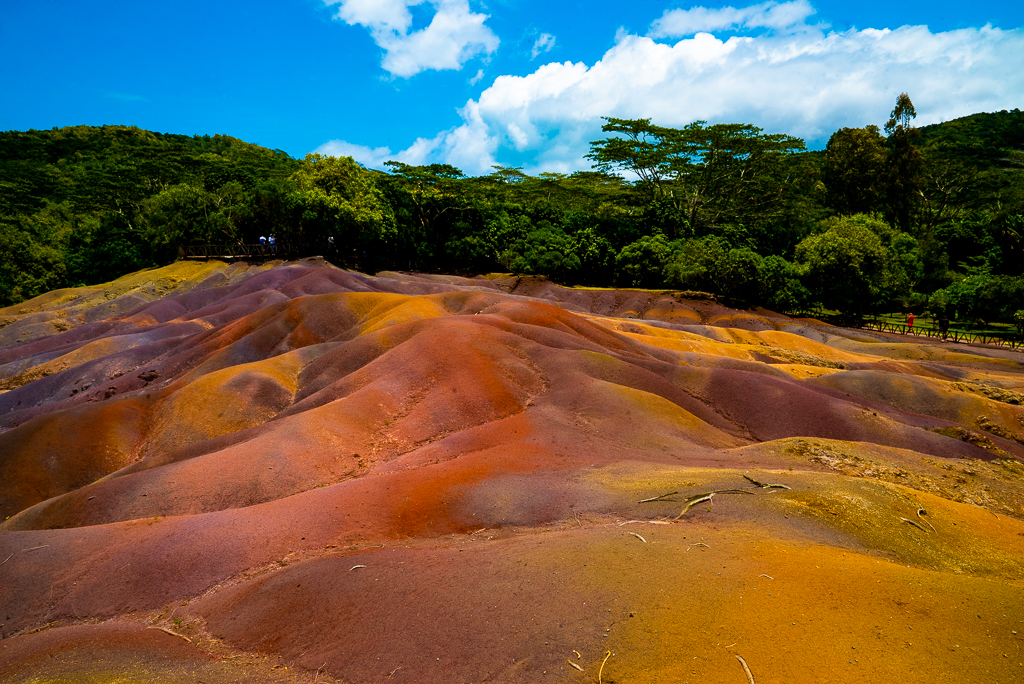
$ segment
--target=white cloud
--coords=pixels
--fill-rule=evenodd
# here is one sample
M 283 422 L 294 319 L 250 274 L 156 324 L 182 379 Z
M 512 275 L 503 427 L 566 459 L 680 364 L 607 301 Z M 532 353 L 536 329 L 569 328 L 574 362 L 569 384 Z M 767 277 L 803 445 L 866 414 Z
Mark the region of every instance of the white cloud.
M 483 78 L 485 74 L 483 69 L 479 69 L 477 73 L 469 80 L 469 85 L 474 85 L 478 82 Z
M 438 147 L 443 141 L 444 133 L 432 139 L 420 138 L 404 151 L 392 153 L 389 147 L 379 147 L 375 148 L 351 143 L 341 140 L 332 140 L 316 148 L 314 152 L 322 155 L 338 157 L 345 156 L 351 157 L 363 165 L 370 168 L 383 169 L 386 161 L 399 161 L 412 165 L 420 165 L 428 163 L 428 158 Z
M 459 112 L 464 122 L 462 125 L 441 133 L 434 138 L 435 144 L 430 150 L 424 150 L 428 159 L 449 163 L 469 173 L 480 174 L 490 172 L 493 165 L 497 163 L 495 156 L 501 140 L 491 130 L 491 125 L 481 116 L 479 103 L 471 99 Z
M 900 92 L 909 92 L 918 113 L 918 126 L 977 112 L 1012 108 L 1024 101 L 1024 29 L 1003 30 L 989 26 L 934 33 L 924 26 L 827 32 L 820 27 L 779 22 L 786 30 L 753 36 L 735 35 L 723 41 L 704 31 L 671 43 L 620 31 L 615 44 L 593 66 L 580 62 L 548 63 L 526 76 L 501 76 L 460 110 L 462 124 L 417 143 L 423 159 L 451 163 L 472 174 L 487 173 L 500 159 L 524 163 L 528 172 L 588 169 L 589 141 L 603 138 L 601 117 L 650 118 L 662 126 L 683 126 L 695 120 L 753 123 L 769 132 L 789 133 L 820 144 L 841 126 L 883 125 Z M 756 5 L 761 24 L 767 23 L 765 5 Z
M 326 5 L 340 5 L 336 17 L 351 25 L 361 25 L 375 31 L 390 32 L 401 34 L 407 33 L 412 23 L 412 18 L 409 7 L 421 4 L 426 0 L 324 0 Z
M 687 9 L 666 10 L 661 18 L 652 23 L 649 35 L 653 38 L 680 37 L 711 31 L 767 28 L 779 31 L 808 28 L 804 21 L 816 12 L 808 0 L 795 0 L 780 3 L 770 0 L 761 4 L 742 8 L 728 7 L 713 9 L 698 7 Z
M 534 59 L 541 54 L 548 52 L 555 46 L 555 38 L 553 35 L 546 33 L 542 33 L 537 39 L 534 44 L 531 51 L 531 59 Z
M 413 20 L 409 7 L 425 4 L 427 0 L 323 0 L 326 5 L 340 5 L 335 17 L 351 25 L 360 25 L 368 28 L 376 44 L 385 51 L 381 66 L 394 76 L 409 77 L 426 70 L 459 70 L 468 60 L 480 55 L 490 55 L 498 48 L 499 38 L 484 24 L 489 15 L 471 12 L 468 0 L 428 0 L 435 12 L 429 25 L 423 28 L 411 31 Z
M 340 140 L 332 140 L 315 148 L 314 153 L 336 157 L 351 157 L 365 166 L 375 168 L 383 168 L 383 163 L 395 158 L 388 147 L 371 148 L 366 146 L 350 143 Z

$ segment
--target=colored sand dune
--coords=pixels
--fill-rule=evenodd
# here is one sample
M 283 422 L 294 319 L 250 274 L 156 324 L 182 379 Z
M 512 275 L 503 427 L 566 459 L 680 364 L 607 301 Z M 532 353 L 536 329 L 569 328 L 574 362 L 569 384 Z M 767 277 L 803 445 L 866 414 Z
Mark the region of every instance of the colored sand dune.
M 884 336 L 661 292 L 569 289 L 538 279 L 353 273 L 313 260 L 262 265 L 181 263 L 94 287 L 52 293 L 0 312 L 0 677 L 3 681 L 310 682 L 746 682 L 794 682 L 1011 682 L 1024 678 L 1024 360 L 1017 352 Z

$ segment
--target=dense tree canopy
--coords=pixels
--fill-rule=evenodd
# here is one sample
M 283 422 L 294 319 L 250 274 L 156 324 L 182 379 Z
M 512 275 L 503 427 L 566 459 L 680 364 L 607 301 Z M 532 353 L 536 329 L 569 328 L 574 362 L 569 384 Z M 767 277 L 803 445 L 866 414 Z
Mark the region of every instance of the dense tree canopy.
M 283 247 L 288 251 L 301 252 L 311 247 L 326 248 L 331 237 L 341 249 L 379 248 L 393 243 L 397 233 L 393 209 L 376 183 L 375 176 L 348 157 L 331 157 L 310 153 L 291 177 L 303 208 L 299 221 L 281 233 Z
M 868 126 L 864 128 L 842 128 L 831 136 L 826 148 L 824 178 L 828 191 L 828 202 L 831 208 L 843 215 L 881 211 L 884 207 L 887 184 L 887 153 L 885 140 L 876 126 Z
M 884 295 L 892 297 L 909 290 L 913 273 L 907 274 L 908 264 L 913 270 L 914 258 L 905 256 L 899 248 L 914 250 L 914 240 L 904 234 L 896 234 L 886 222 L 869 215 L 860 214 L 850 217 L 833 217 L 822 222 L 821 231 L 807 237 L 796 247 L 796 260 L 805 273 L 805 281 L 827 307 L 860 314 L 867 310 Z
M 238 242 L 246 240 L 252 190 L 259 184 L 290 176 L 300 164 L 283 152 L 257 147 L 227 136 L 187 136 L 158 134 L 132 127 L 116 126 L 92 127 L 82 126 L 52 131 L 0 132 L 0 250 L 18 251 L 18 258 L 0 262 L 0 305 L 16 302 L 56 287 L 102 282 L 125 273 L 178 257 L 180 245 L 222 240 Z
M 912 124 L 916 113 L 909 97 L 901 93 L 883 131 L 874 126 L 836 130 L 823 152 L 807 152 L 799 139 L 743 124 L 694 122 L 679 129 L 659 126 L 646 119 L 605 119 L 605 138 L 591 143 L 592 170 L 532 176 L 515 167 L 495 167 L 490 174 L 472 178 L 446 163 L 417 166 L 389 161 L 386 172 L 368 170 L 351 159 L 311 155 L 299 160 L 224 136 L 172 136 L 122 126 L 0 133 L 0 306 L 64 286 L 102 282 L 132 270 L 173 260 L 190 244 L 242 245 L 275 235 L 278 257 L 320 253 L 341 264 L 368 270 L 391 268 L 463 272 L 509 271 L 546 276 L 568 283 L 696 290 L 793 313 L 819 306 L 856 315 L 880 309 L 927 310 L 1010 320 L 1024 305 L 1024 111 L 979 114 L 917 130 Z

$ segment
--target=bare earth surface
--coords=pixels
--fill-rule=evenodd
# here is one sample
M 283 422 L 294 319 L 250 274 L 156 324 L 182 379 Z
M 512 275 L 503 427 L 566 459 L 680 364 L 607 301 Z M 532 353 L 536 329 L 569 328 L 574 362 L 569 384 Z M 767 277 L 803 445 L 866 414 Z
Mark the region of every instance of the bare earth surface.
M 542 280 L 354 273 L 314 260 L 268 264 L 180 263 L 99 286 L 57 291 L 0 313 L 0 682 L 602 682 L 922 682 L 1006 683 L 1024 681 L 1024 360 L 1019 352 L 899 339 L 651 291 L 566 289 Z

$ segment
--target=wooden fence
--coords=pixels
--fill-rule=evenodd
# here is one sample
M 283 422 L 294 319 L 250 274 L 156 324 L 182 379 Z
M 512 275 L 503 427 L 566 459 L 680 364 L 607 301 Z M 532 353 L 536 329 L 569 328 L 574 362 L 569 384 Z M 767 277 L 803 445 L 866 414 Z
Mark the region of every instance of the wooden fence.
M 278 247 L 267 244 L 232 244 L 230 245 L 192 245 L 181 248 L 180 257 L 186 259 L 253 259 L 278 258 L 282 257 L 282 252 Z
M 1004 337 L 971 333 L 961 330 L 950 329 L 944 339 L 956 342 L 983 344 L 1007 347 L 1014 349 L 1024 346 L 1024 341 Z M 941 334 L 937 327 L 930 326 L 928 327 L 920 326 L 911 327 L 905 324 L 895 324 L 874 320 L 868 320 L 855 327 L 899 334 L 940 338 Z

